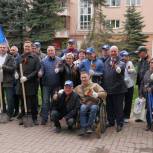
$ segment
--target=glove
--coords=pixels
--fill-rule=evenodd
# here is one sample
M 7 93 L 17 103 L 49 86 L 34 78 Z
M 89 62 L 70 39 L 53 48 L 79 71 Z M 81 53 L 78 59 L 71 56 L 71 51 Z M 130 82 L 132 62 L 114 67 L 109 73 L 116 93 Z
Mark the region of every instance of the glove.
M 116 71 L 119 75 L 121 73 L 121 69 L 122 68 L 118 67 L 117 66 Z
M 153 72 L 150 76 L 150 78 L 153 82 Z
M 94 73 L 94 70 L 90 69 L 89 72 L 90 75 L 94 75 L 95 71 Z
M 15 71 L 15 72 L 14 76 L 17 81 L 19 78 L 19 74 Z
M 38 73 L 38 77 L 40 77 L 40 79 L 43 75 L 43 73 L 41 69 L 40 69 Z
M 55 73 L 58 73 L 59 72 L 59 68 L 55 68 Z
M 93 91 L 92 95 L 94 98 L 98 98 L 98 93 L 94 91 Z
M 58 94 L 60 94 L 61 95 L 64 91 L 64 89 L 60 89 L 58 92 Z
M 20 78 L 20 82 L 23 83 L 26 81 L 27 81 L 27 77 L 24 76 Z

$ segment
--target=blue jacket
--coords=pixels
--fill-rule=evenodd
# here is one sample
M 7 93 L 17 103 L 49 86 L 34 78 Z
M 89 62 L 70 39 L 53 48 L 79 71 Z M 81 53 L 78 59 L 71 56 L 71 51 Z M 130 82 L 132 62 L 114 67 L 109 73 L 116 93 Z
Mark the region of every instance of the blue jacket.
M 91 69 L 95 70 L 94 71 L 94 76 L 99 76 L 103 75 L 104 68 L 104 64 L 103 63 L 100 59 L 96 58 L 96 60 L 92 61 L 88 59 L 85 59 L 81 62 L 79 67 L 80 71 L 85 71 L 89 73 L 90 68 Z M 94 69 L 92 68 L 92 64 L 96 66 L 95 67 Z
M 60 86 L 60 75 L 57 73 L 55 73 L 55 69 L 57 64 L 58 64 L 59 61 L 60 63 L 60 58 L 58 57 L 56 57 L 53 59 L 47 56 L 47 57 L 42 60 L 41 65 L 41 69 L 43 73 L 42 81 L 42 85 L 45 86 L 49 86 L 55 88 Z

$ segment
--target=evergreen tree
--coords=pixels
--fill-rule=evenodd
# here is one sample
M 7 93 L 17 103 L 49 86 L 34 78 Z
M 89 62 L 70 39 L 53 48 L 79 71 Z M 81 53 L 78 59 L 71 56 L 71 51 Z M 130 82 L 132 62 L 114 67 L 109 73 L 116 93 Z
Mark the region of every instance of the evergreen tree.
M 25 35 L 25 32 L 24 32 L 26 28 L 25 23 L 26 22 L 25 18 L 26 14 L 26 10 L 28 7 L 28 5 L 26 1 L 22 0 L 4 0 L 0 0 L 0 23 L 3 27 L 5 31 L 6 36 L 9 41 L 9 44 L 16 44 L 19 48 L 22 44 L 24 35 Z
M 147 42 L 146 38 L 148 37 L 142 33 L 142 29 L 146 26 L 143 23 L 143 17 L 142 17 L 140 12 L 137 12 L 135 7 L 133 6 L 132 6 L 128 8 L 126 13 L 125 16 L 126 19 L 124 25 L 125 23 L 125 33 L 127 34 L 126 36 L 126 40 L 125 45 L 126 43 L 126 47 L 129 51 L 133 51 L 137 49 L 139 47 L 137 46 L 145 45 L 146 41 Z
M 45 42 L 51 41 L 51 39 L 53 39 L 55 33 L 55 29 L 56 30 L 62 27 L 62 17 L 61 19 L 58 15 L 58 13 L 62 11 L 62 9 L 60 6 L 60 1 L 54 0 L 35 0 L 31 1 L 31 6 L 28 11 L 27 23 L 29 31 L 28 30 L 29 36 L 32 40 L 37 40 Z

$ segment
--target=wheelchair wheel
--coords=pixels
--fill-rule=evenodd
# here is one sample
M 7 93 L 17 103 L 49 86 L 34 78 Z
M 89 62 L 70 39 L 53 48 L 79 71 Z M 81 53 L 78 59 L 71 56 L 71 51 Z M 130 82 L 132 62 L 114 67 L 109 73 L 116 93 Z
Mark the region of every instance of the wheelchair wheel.
M 106 115 L 106 107 L 104 103 L 102 103 L 100 107 L 100 115 L 99 113 L 100 117 L 99 115 L 99 121 L 100 125 L 101 133 L 104 133 L 106 129 L 106 120 L 107 122 Z

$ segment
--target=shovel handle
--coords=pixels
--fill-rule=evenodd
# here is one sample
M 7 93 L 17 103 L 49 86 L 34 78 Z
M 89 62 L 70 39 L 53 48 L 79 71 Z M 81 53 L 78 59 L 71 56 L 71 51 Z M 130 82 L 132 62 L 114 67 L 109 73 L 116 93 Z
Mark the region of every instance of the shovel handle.
M 20 83 L 22 84 L 22 90 L 24 103 L 25 113 L 27 113 L 27 109 L 26 100 L 25 89 L 24 82 Z M 21 77 L 23 77 L 23 68 L 21 62 L 20 64 L 20 69 Z

